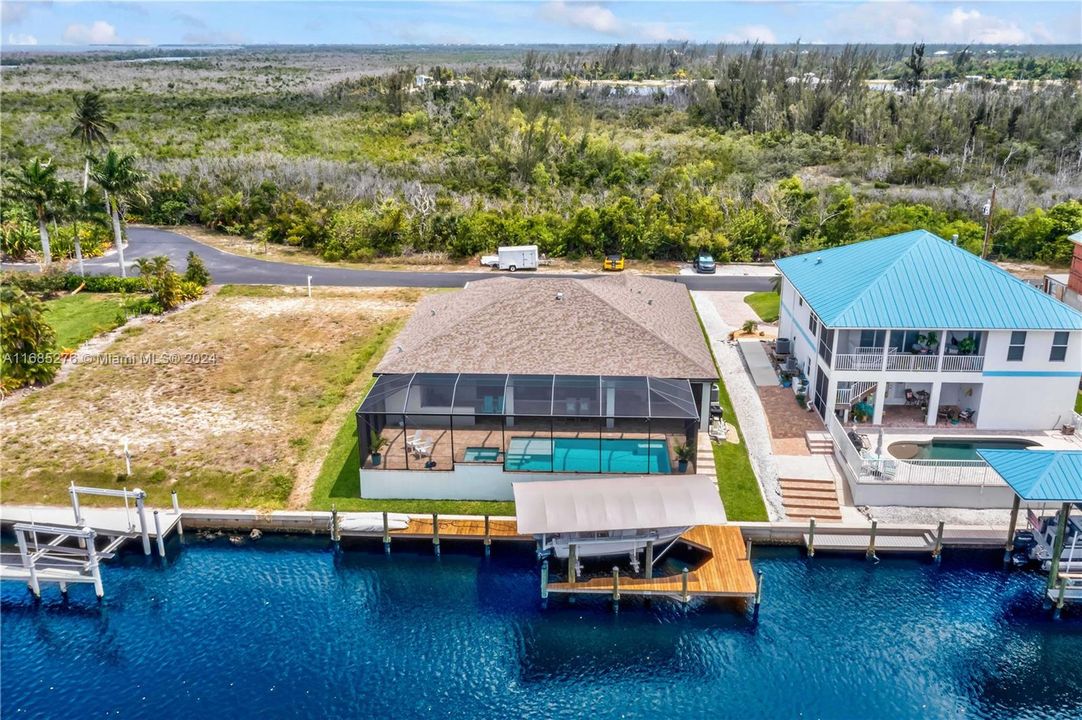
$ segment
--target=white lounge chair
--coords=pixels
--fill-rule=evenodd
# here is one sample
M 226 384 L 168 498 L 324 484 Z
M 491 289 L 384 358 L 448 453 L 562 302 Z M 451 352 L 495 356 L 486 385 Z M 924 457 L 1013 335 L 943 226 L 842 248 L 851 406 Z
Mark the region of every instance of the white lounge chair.
M 407 448 L 416 458 L 425 457 L 430 457 L 433 446 L 433 442 L 427 439 L 422 435 L 420 430 L 416 430 L 411 438 L 407 439 Z

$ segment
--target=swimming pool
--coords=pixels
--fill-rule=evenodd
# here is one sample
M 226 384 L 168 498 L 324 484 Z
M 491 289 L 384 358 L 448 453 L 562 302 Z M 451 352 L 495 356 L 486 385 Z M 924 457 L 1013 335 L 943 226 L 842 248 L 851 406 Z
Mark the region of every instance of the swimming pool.
M 757 547 L 753 561 L 764 573 L 764 599 L 758 623 L 726 602 L 695 600 L 685 610 L 673 602 L 624 599 L 617 614 L 603 597 L 553 601 L 542 610 L 533 550 L 496 544 L 487 560 L 476 546 L 446 545 L 441 558 L 433 558 L 430 543 L 397 542 L 387 557 L 378 542 L 334 556 L 319 539 L 268 537 L 232 547 L 226 539 L 171 548 L 168 568 L 129 554 L 104 566 L 105 600 L 99 607 L 88 585 L 73 586 L 66 604 L 52 585 L 39 606 L 15 583 L 0 584 L 0 686 L 4 717 L 249 718 L 307 717 L 578 718 L 710 717 L 715 718 L 1076 718 L 1082 716 L 1082 613 L 1071 607 L 1057 623 L 1040 606 L 1041 575 L 1024 571 L 1003 572 L 1000 553 L 945 552 L 942 564 L 890 556 L 879 564 L 824 554 L 807 561 L 794 550 Z
M 1023 449 L 1038 446 L 1037 442 L 1022 440 L 971 438 L 960 439 L 948 438 L 933 438 L 928 441 L 907 441 L 891 443 L 888 448 L 889 453 L 894 457 L 901 460 L 958 460 L 962 461 L 979 460 L 977 450 L 990 449 Z
M 661 439 L 654 440 L 613 438 L 552 438 L 514 437 L 509 440 L 505 458 L 505 469 L 515 471 L 538 471 L 616 473 L 670 473 L 671 469 L 666 441 Z

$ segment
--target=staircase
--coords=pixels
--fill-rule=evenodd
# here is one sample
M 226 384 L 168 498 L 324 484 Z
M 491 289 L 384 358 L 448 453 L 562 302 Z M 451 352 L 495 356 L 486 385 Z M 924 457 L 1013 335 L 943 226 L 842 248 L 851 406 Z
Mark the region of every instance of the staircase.
M 816 454 L 831 455 L 834 451 L 834 442 L 832 437 L 829 432 L 821 431 L 806 431 L 805 436 L 806 444 L 811 454 Z
M 839 387 L 837 391 L 836 402 L 836 406 L 843 407 L 850 407 L 864 399 L 874 391 L 877 386 L 877 382 L 861 381 L 854 381 L 847 387 Z
M 832 522 L 840 522 L 842 518 L 834 480 L 815 480 L 803 479 L 799 480 L 781 479 L 782 502 L 788 519 L 795 521 L 805 521 L 814 516 L 817 521 Z

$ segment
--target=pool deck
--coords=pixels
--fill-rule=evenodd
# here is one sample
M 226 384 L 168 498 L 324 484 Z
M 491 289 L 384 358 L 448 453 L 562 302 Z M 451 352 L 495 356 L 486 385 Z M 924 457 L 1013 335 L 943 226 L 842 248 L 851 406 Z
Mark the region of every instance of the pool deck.
M 700 565 L 689 571 L 685 590 L 682 574 L 654 578 L 620 577 L 619 595 L 650 595 L 671 596 L 680 599 L 686 597 L 736 597 L 753 598 L 757 591 L 757 581 L 747 554 L 747 548 L 741 531 L 737 526 L 696 526 L 680 536 L 680 541 L 708 553 L 709 557 Z M 613 594 L 614 590 L 612 577 L 601 577 L 578 582 L 556 582 L 547 584 L 548 593 L 583 594 Z

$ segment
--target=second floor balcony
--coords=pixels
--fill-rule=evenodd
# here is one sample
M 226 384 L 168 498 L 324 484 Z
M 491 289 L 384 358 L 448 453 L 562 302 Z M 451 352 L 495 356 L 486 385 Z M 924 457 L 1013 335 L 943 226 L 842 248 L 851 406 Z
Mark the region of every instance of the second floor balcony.
M 838 331 L 832 369 L 845 371 L 950 372 L 966 373 L 981 372 L 984 367 L 983 347 L 988 333 L 975 331 L 851 330 Z

